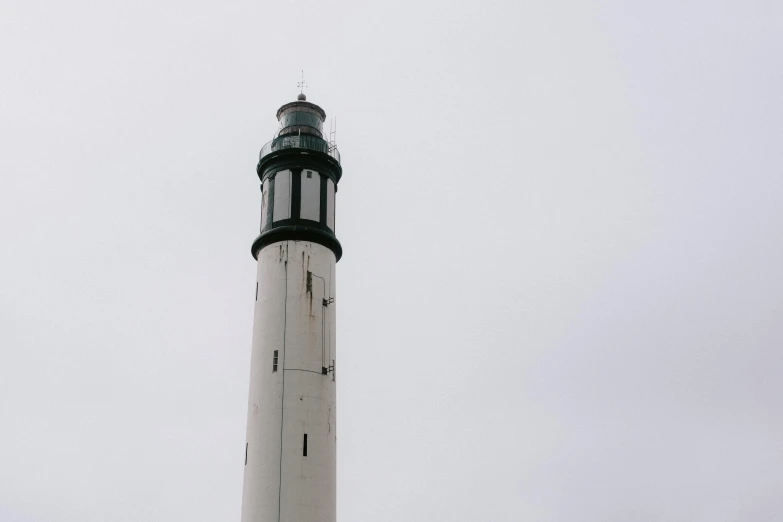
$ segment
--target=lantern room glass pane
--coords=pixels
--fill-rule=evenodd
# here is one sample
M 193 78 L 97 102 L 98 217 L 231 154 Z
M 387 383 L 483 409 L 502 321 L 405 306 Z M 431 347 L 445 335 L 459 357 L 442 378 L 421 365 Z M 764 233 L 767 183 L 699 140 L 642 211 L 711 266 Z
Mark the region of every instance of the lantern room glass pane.
M 321 178 L 318 172 L 310 170 L 303 169 L 301 175 L 301 195 L 300 218 L 316 221 L 320 221 L 320 194 Z
M 267 215 L 269 200 L 269 179 L 267 178 L 264 182 L 262 188 L 262 193 L 261 216 L 261 232 L 265 229 L 267 222 Z
M 282 116 L 280 120 L 282 127 L 297 126 L 307 126 L 322 130 L 322 122 L 319 116 L 313 113 L 294 111 L 296 112 L 290 112 Z
M 328 178 L 327 183 L 327 225 L 333 232 L 335 229 L 335 186 L 332 180 Z
M 274 179 L 273 221 L 277 221 L 290 218 L 291 214 L 291 170 L 284 170 L 276 173 Z

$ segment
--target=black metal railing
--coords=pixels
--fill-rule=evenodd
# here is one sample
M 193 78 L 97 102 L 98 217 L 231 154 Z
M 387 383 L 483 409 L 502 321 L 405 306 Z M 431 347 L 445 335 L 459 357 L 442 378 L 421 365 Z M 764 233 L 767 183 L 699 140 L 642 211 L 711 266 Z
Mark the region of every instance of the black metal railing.
M 274 152 L 285 149 L 303 149 L 317 151 L 328 155 L 340 162 L 340 155 L 337 149 L 326 141 L 316 136 L 302 135 L 297 136 L 285 136 L 274 139 L 263 146 L 260 152 L 259 159 L 263 159 L 266 156 Z

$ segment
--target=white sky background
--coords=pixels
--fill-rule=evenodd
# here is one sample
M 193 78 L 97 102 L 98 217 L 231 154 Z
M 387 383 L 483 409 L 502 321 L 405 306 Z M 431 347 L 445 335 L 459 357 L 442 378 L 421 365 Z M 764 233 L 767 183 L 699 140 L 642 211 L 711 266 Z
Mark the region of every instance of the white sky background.
M 783 4 L 777 1 L 478 1 L 442 2 L 72 1 L 0 0 L 0 522 L 239 521 L 255 272 L 250 246 L 258 231 L 260 198 L 255 168 L 259 147 L 273 136 L 277 107 L 295 98 L 300 69 L 305 69 L 308 98 L 336 117 L 345 176 L 339 186 L 337 230 L 346 252 L 338 267 L 338 518 L 339 522 L 771 521 L 783 518 L 783 239 Z

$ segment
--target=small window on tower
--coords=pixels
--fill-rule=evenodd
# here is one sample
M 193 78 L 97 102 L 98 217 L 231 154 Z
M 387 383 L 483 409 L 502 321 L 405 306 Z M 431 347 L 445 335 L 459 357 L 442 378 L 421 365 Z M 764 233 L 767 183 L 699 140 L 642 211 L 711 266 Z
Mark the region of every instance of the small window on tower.
M 307 179 L 311 179 L 312 177 L 312 171 L 307 171 Z
M 277 371 L 278 365 L 278 350 L 274 350 L 273 355 L 273 366 L 272 371 L 275 372 Z

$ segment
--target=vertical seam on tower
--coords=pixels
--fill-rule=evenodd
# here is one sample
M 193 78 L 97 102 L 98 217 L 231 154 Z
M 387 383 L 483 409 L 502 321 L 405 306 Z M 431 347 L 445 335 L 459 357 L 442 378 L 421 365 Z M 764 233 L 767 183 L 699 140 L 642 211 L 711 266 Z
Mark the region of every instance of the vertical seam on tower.
M 288 253 L 288 241 L 286 241 L 286 257 L 284 262 L 285 272 L 285 287 L 284 310 L 284 324 L 283 339 L 281 373 L 282 384 L 281 399 L 281 417 L 280 440 L 279 480 L 278 483 L 278 522 L 281 520 L 281 503 L 282 481 L 283 436 L 284 416 L 285 365 L 285 353 L 287 326 L 287 263 L 289 258 Z
M 331 331 L 332 325 L 330 321 L 329 325 L 327 347 L 328 345 L 328 352 L 327 367 L 332 359 L 331 335 Z M 331 285 L 333 276 L 332 271 L 332 265 L 330 262 L 329 267 L 329 297 L 331 300 Z M 335 375 L 335 367 L 332 370 L 332 377 L 334 381 Z M 336 327 L 336 320 L 335 325 Z

